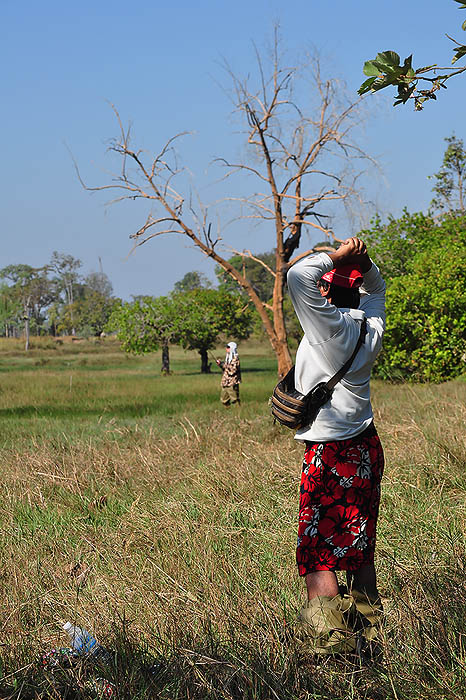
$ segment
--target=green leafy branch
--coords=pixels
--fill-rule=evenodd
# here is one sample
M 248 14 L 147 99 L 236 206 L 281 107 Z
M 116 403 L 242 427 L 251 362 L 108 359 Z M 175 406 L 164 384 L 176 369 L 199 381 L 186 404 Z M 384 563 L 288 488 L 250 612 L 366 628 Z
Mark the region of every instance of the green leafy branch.
M 363 71 L 368 78 L 359 88 L 358 94 L 363 95 L 369 92 L 375 92 L 392 85 L 397 88 L 397 92 L 394 105 L 404 104 L 410 99 L 414 99 L 415 110 L 421 110 L 426 100 L 437 100 L 436 93 L 442 88 L 446 89 L 446 81 L 452 77 L 466 71 L 466 66 L 459 68 L 448 67 L 444 68 L 439 67 L 435 64 L 415 69 L 412 65 L 412 55 L 408 56 L 401 65 L 400 55 L 393 51 L 385 51 L 377 54 L 376 59 L 365 61 Z M 455 44 L 452 65 L 466 55 L 466 46 L 446 35 Z M 420 81 L 425 81 L 431 86 L 421 90 L 419 86 Z M 466 9 L 466 3 L 462 0 L 453 0 L 460 5 L 460 9 Z M 466 32 L 466 19 L 462 25 L 462 29 Z

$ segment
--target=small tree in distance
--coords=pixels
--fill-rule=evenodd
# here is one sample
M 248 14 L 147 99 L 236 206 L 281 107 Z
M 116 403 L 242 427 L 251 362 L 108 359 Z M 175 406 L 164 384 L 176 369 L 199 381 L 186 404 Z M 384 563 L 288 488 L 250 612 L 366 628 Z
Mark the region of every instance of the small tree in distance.
M 146 159 L 145 152 L 132 146 L 129 129 L 125 129 L 119 115 L 115 109 L 120 132 L 110 149 L 121 158 L 121 171 L 107 184 L 89 188 L 79 177 L 86 190 L 115 190 L 118 199 L 145 200 L 152 209 L 143 225 L 131 236 L 137 246 L 161 235 L 177 233 L 185 237 L 197 248 L 221 267 L 247 295 L 256 308 L 277 358 L 279 375 L 285 374 L 292 364 L 287 338 L 283 307 L 287 270 L 294 262 L 313 251 L 313 246 L 298 254 L 305 231 L 335 240 L 330 220 L 335 204 L 347 204 L 359 194 L 355 186 L 368 157 L 353 140 L 353 131 L 360 123 L 359 101 L 347 100 L 340 82 L 323 78 L 318 60 L 311 59 L 299 68 L 284 64 L 276 32 L 271 56 L 265 58 L 256 50 L 256 77 L 239 78 L 226 66 L 233 87 L 232 98 L 243 125 L 247 155 L 239 160 L 223 157 L 215 160 L 225 171 L 225 179 L 240 174 L 242 189 L 246 183 L 250 194 L 226 197 L 229 206 L 238 207 L 238 219 L 263 221 L 269 230 L 271 248 L 275 250 L 271 265 L 249 252 L 229 249 L 236 254 L 259 263 L 270 277 L 273 288 L 271 303 L 260 298 L 245 270 L 239 270 L 220 252 L 226 224 L 218 224 L 216 231 L 208 207 L 201 203 L 196 209 L 189 190 L 185 192 L 182 177 L 184 169 L 178 165 L 173 144 L 183 134 L 176 134 L 163 145 L 153 157 Z
M 201 357 L 201 373 L 210 373 L 210 365 L 208 359 L 208 350 L 212 349 L 218 342 L 221 334 L 227 334 L 238 340 L 246 339 L 250 334 L 252 327 L 252 318 L 248 303 L 244 304 L 242 298 L 214 289 L 196 289 L 185 293 L 175 294 L 171 297 L 176 309 L 178 322 L 178 335 L 180 344 L 187 349 L 197 350 Z
M 75 322 L 79 330 L 80 334 L 91 334 L 94 336 L 99 336 L 104 332 L 108 321 L 115 307 L 119 305 L 119 300 L 113 297 L 106 296 L 98 291 L 85 287 L 83 296 L 73 304 L 73 314 Z
M 105 329 L 111 332 L 116 331 L 123 348 L 126 352 L 137 354 L 151 353 L 162 347 L 162 360 L 161 373 L 170 374 L 169 349 L 169 344 L 179 342 L 176 307 L 170 297 L 157 297 L 144 296 L 136 299 L 132 302 L 119 304 L 113 311 Z
M 230 295 L 219 290 L 198 288 L 187 292 L 177 292 L 168 297 L 141 297 L 132 302 L 119 305 L 114 311 L 106 328 L 111 331 L 116 330 L 124 350 L 137 354 L 150 353 L 162 348 L 162 373 L 169 374 L 169 344 L 178 344 L 187 349 L 197 350 L 201 357 L 201 372 L 209 373 L 208 350 L 215 347 L 221 334 L 230 334 L 238 340 L 247 338 L 251 330 L 251 313 L 241 297 Z
M 72 255 L 60 253 L 54 250 L 48 268 L 56 274 L 55 282 L 59 290 L 64 292 L 65 298 L 65 303 L 68 308 L 68 313 L 70 318 L 71 334 L 75 335 L 74 305 L 76 288 L 81 278 L 79 270 L 82 266 L 81 260 L 74 258 Z
M 110 299 L 113 295 L 113 286 L 107 275 L 102 271 L 97 272 L 93 271 L 84 278 L 84 283 L 88 289 L 101 295 L 106 298 Z

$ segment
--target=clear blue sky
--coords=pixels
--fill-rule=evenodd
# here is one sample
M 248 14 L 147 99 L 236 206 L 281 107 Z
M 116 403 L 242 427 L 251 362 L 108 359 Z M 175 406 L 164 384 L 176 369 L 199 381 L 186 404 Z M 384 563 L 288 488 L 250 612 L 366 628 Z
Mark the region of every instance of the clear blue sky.
M 136 143 L 155 152 L 166 138 L 182 129 L 196 132 L 180 149 L 205 199 L 213 194 L 205 184 L 218 176 L 206 171 L 213 157 L 237 153 L 237 136 L 232 136 L 231 105 L 218 84 L 228 82 L 220 65 L 224 56 L 238 74 L 246 74 L 253 64 L 252 41 L 261 46 L 270 39 L 274 22 L 280 22 L 284 46 L 292 52 L 316 48 L 328 73 L 344 80 L 354 94 L 363 79 L 362 64 L 380 50 L 393 49 L 404 57 L 413 51 L 415 66 L 451 63 L 451 44 L 444 33 L 463 39 L 461 24 L 465 17 L 452 0 L 425 1 L 311 0 L 237 0 L 233 3 L 220 0 L 175 0 L 171 3 L 145 0 L 132 4 L 118 0 L 81 0 L 80 4 L 51 0 L 2 0 L 0 7 L 0 64 L 2 92 L 1 246 L 0 267 L 13 263 L 45 264 L 55 249 L 81 258 L 85 271 L 97 270 L 99 255 L 117 294 L 127 299 L 133 294 L 165 294 L 189 270 L 198 269 L 213 277 L 212 264 L 180 238 L 158 238 L 135 252 L 128 260 L 129 234 L 141 226 L 148 212 L 141 203 L 105 206 L 106 196 L 84 192 L 77 180 L 65 143 L 69 146 L 89 184 L 102 184 L 111 165 L 104 157 L 108 139 L 117 133 L 108 100 L 116 104 L 124 120 L 132 120 Z M 453 132 L 465 139 L 466 77 L 453 78 L 436 103 L 429 103 L 422 113 L 415 113 L 411 106 L 392 108 L 391 92 L 380 98 L 369 97 L 366 102 L 368 120 L 362 146 L 380 162 L 384 176 L 367 185 L 381 212 L 399 214 L 405 206 L 412 211 L 425 210 L 430 202 L 432 184 L 426 177 L 438 170 L 445 145 L 442 139 Z M 250 231 L 245 221 L 239 239 L 231 244 L 261 252 L 274 246 L 264 233 Z

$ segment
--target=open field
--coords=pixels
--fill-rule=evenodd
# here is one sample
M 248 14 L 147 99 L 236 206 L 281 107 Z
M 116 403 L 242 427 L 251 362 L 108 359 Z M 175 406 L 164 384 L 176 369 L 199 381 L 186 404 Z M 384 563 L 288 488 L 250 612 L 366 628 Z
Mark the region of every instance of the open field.
M 247 343 L 240 347 L 243 372 L 241 408 L 224 409 L 218 402 L 220 373 L 201 377 L 197 354 L 172 351 L 172 377 L 160 377 L 160 357 L 126 358 L 112 339 L 97 343 L 65 344 L 34 349 L 26 356 L 14 342 L 0 342 L 0 395 L 2 476 L 0 506 L 0 698 L 83 698 L 92 696 L 76 682 L 80 671 L 44 672 L 34 660 L 51 647 L 68 645 L 60 626 L 68 619 L 93 630 L 104 643 L 118 650 L 115 666 L 102 671 L 117 684 L 118 698 L 308 700 L 312 699 L 457 699 L 466 697 L 466 452 L 464 440 L 466 382 L 460 380 L 437 386 L 373 384 L 373 404 L 387 459 L 380 516 L 377 565 L 387 617 L 384 659 L 366 670 L 334 659 L 301 663 L 283 635 L 284 622 L 292 626 L 303 592 L 294 565 L 298 489 L 302 448 L 285 429 L 272 425 L 266 402 L 275 381 L 275 363 L 268 349 Z M 157 661 L 155 674 L 145 671 L 149 658 Z
M 220 374 L 217 368 L 208 376 L 200 374 L 200 356 L 195 352 L 187 352 L 176 348 L 171 351 L 171 377 L 160 376 L 161 359 L 158 353 L 143 357 L 135 357 L 121 352 L 117 341 L 110 339 L 104 341 L 67 343 L 56 346 L 53 340 L 45 341 L 46 348 L 34 348 L 28 353 L 8 350 L 8 340 L 0 343 L 0 413 L 3 428 L 0 443 L 3 447 L 35 444 L 46 439 L 61 442 L 94 440 L 101 442 L 132 431 L 154 432 L 159 436 L 183 432 L 182 419 L 185 414 L 192 420 L 212 419 L 212 411 L 220 412 L 219 395 Z M 242 353 L 244 378 L 243 392 L 244 414 L 254 416 L 261 410 L 275 377 L 276 364 L 271 354 L 252 342 Z M 224 357 L 225 351 L 222 347 L 214 356 Z M 22 347 L 18 341 L 13 341 L 14 348 Z

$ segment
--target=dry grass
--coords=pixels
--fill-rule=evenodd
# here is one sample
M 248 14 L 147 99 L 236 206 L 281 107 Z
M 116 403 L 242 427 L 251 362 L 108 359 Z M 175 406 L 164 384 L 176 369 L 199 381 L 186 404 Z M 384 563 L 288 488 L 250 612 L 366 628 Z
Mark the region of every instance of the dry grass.
M 466 687 L 465 538 L 466 528 L 464 418 L 465 383 L 458 381 L 439 386 L 396 386 L 374 383 L 374 406 L 387 460 L 379 525 L 378 564 L 381 591 L 386 599 L 387 621 L 384 660 L 367 670 L 335 659 L 301 665 L 283 635 L 284 621 L 292 624 L 303 592 L 294 567 L 297 494 L 302 450 L 284 430 L 271 424 L 263 397 L 264 377 L 246 376 L 254 388 L 239 411 L 222 412 L 210 399 L 211 384 L 206 385 L 206 407 L 197 406 L 193 417 L 187 407 L 200 386 L 192 375 L 184 375 L 185 402 L 172 421 L 173 430 L 157 431 L 159 416 L 155 411 L 151 426 L 136 419 L 126 425 L 120 418 L 94 438 L 88 430 L 81 439 L 36 437 L 3 446 L 0 509 L 0 621 L 5 698 L 89 697 L 75 682 L 77 670 L 46 675 L 33 661 L 46 649 L 67 643 L 59 628 L 66 619 L 76 620 L 118 651 L 115 668 L 105 670 L 118 685 L 118 697 L 296 699 L 461 698 Z M 114 370 L 115 393 L 126 385 L 117 372 L 128 372 L 118 364 Z M 148 656 L 159 663 L 155 675 L 144 671 Z M 218 376 L 211 388 L 216 401 Z

